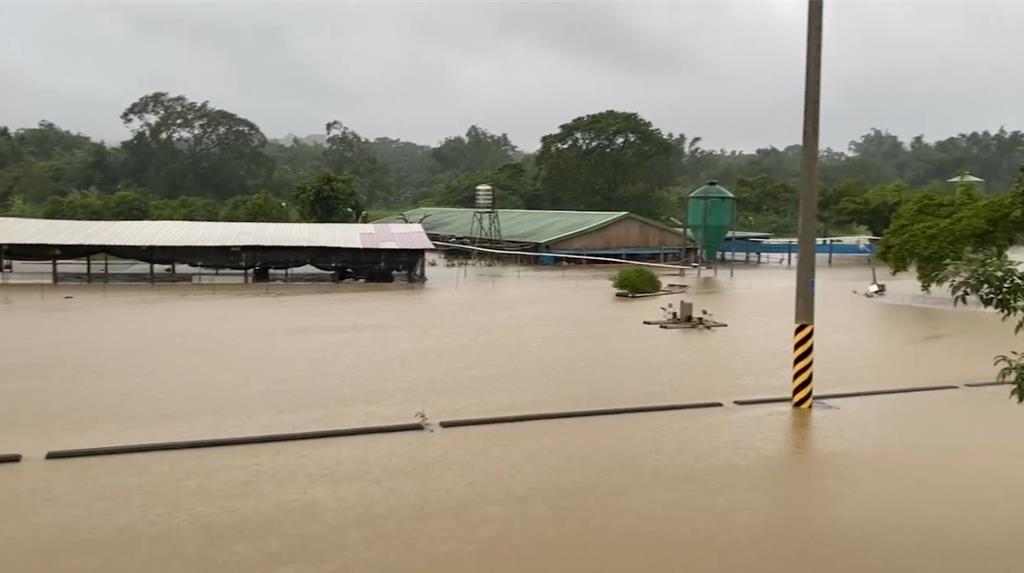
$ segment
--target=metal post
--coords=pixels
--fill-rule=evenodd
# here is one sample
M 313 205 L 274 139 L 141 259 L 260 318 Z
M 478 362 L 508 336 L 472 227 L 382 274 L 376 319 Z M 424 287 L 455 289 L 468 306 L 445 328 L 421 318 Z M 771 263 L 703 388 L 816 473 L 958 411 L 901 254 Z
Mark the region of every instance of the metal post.
M 92 274 L 91 255 L 86 257 L 86 267 L 87 283 L 92 283 Z
M 155 283 L 155 270 L 154 265 L 153 258 L 155 254 L 155 248 L 151 247 L 149 251 L 150 258 L 149 265 L 149 281 L 151 285 Z
M 56 255 L 53 255 L 52 260 L 52 284 L 58 284 L 58 264 Z
M 828 266 L 832 266 L 833 258 L 834 241 L 830 239 L 828 239 Z
M 808 16 L 801 182 L 799 206 L 799 245 L 795 309 L 794 354 L 792 382 L 792 406 L 798 408 L 811 408 L 813 403 L 814 290 L 816 240 L 818 217 L 818 172 L 821 60 L 823 0 L 808 0 Z
M 104 282 L 109 282 L 109 255 L 106 253 L 104 253 Z
M 733 199 L 733 210 L 732 208 L 733 215 L 731 225 L 731 231 L 732 235 L 731 244 L 730 278 L 733 278 L 736 256 L 736 249 L 738 244 L 736 234 L 736 215 L 737 217 L 736 201 Z
M 242 253 L 243 278 L 243 284 L 248 284 L 249 280 L 248 264 L 246 251 L 243 250 Z
M 704 201 L 702 203 L 702 233 L 707 233 L 707 223 L 710 197 L 704 197 Z M 701 265 L 703 266 L 706 253 L 699 245 L 698 250 L 700 257 Z M 717 265 L 712 256 L 712 262 L 715 266 L 717 271 Z

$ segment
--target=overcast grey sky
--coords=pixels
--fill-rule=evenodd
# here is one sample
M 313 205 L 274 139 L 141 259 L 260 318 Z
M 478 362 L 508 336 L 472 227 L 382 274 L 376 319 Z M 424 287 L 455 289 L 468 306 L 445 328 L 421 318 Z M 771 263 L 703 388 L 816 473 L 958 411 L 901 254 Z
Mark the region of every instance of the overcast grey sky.
M 391 136 L 431 144 L 474 123 L 509 136 L 523 149 L 535 149 L 541 136 L 577 116 L 607 109 L 637 111 L 663 130 L 703 136 L 707 147 L 745 148 L 796 143 L 800 140 L 806 10 L 804 2 L 538 3 L 485 2 L 323 3 L 181 3 L 59 4 L 0 4 L 0 124 L 25 128 L 44 118 L 112 143 L 125 137 L 118 115 L 133 99 L 155 90 L 179 93 L 230 110 L 259 124 L 268 136 L 320 133 L 328 120 L 339 119 L 366 137 Z M 971 129 L 1024 128 L 1024 106 L 1021 102 L 1024 2 L 825 1 L 822 143 L 839 149 L 871 127 L 886 128 L 904 137 L 924 132 L 928 140 Z

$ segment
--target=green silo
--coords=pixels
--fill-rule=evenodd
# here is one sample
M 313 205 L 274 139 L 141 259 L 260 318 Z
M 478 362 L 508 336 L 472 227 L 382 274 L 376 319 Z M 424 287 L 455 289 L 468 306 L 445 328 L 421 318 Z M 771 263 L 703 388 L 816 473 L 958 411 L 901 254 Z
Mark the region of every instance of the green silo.
M 716 181 L 712 180 L 689 195 L 687 206 L 687 224 L 703 254 L 703 261 L 712 261 L 716 259 L 718 249 L 734 225 L 736 204 L 735 196 Z

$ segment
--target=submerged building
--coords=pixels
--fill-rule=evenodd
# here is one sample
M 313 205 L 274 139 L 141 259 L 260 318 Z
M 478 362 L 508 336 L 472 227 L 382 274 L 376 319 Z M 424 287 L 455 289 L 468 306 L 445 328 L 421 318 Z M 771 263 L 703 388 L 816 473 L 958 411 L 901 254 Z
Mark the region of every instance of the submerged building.
M 500 229 L 500 239 L 480 236 L 473 223 L 475 209 L 457 208 L 417 208 L 378 221 L 382 223 L 408 222 L 420 224 L 431 239 L 438 242 L 463 244 L 525 252 L 602 256 L 630 260 L 681 260 L 692 246 L 681 230 L 626 211 L 577 211 L 496 209 Z M 542 256 L 541 262 L 551 262 Z
M 336 279 L 356 278 L 374 282 L 391 282 L 396 274 L 405 274 L 410 281 L 424 280 L 425 254 L 433 245 L 420 225 L 395 223 L 381 224 L 222 222 L 190 221 L 108 221 L 56 220 L 0 217 L 0 269 L 6 270 L 8 261 L 51 261 L 54 282 L 58 281 L 58 261 L 83 259 L 88 280 L 92 278 L 94 257 L 101 255 L 149 263 L 150 281 L 155 278 L 153 265 L 187 265 L 194 268 L 243 270 L 246 282 L 251 271 L 253 280 L 268 280 L 271 271 L 310 266 L 333 273 Z

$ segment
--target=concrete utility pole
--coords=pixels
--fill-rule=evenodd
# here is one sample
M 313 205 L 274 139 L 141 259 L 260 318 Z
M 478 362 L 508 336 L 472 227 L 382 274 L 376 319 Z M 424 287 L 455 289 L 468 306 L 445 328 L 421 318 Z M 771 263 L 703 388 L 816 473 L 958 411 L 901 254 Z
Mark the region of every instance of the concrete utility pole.
M 818 199 L 818 161 L 822 28 L 823 0 L 808 0 L 808 14 L 802 154 L 802 164 L 799 209 L 798 257 L 795 314 L 794 354 L 792 384 L 792 406 L 798 408 L 811 408 L 813 403 L 814 292 Z

